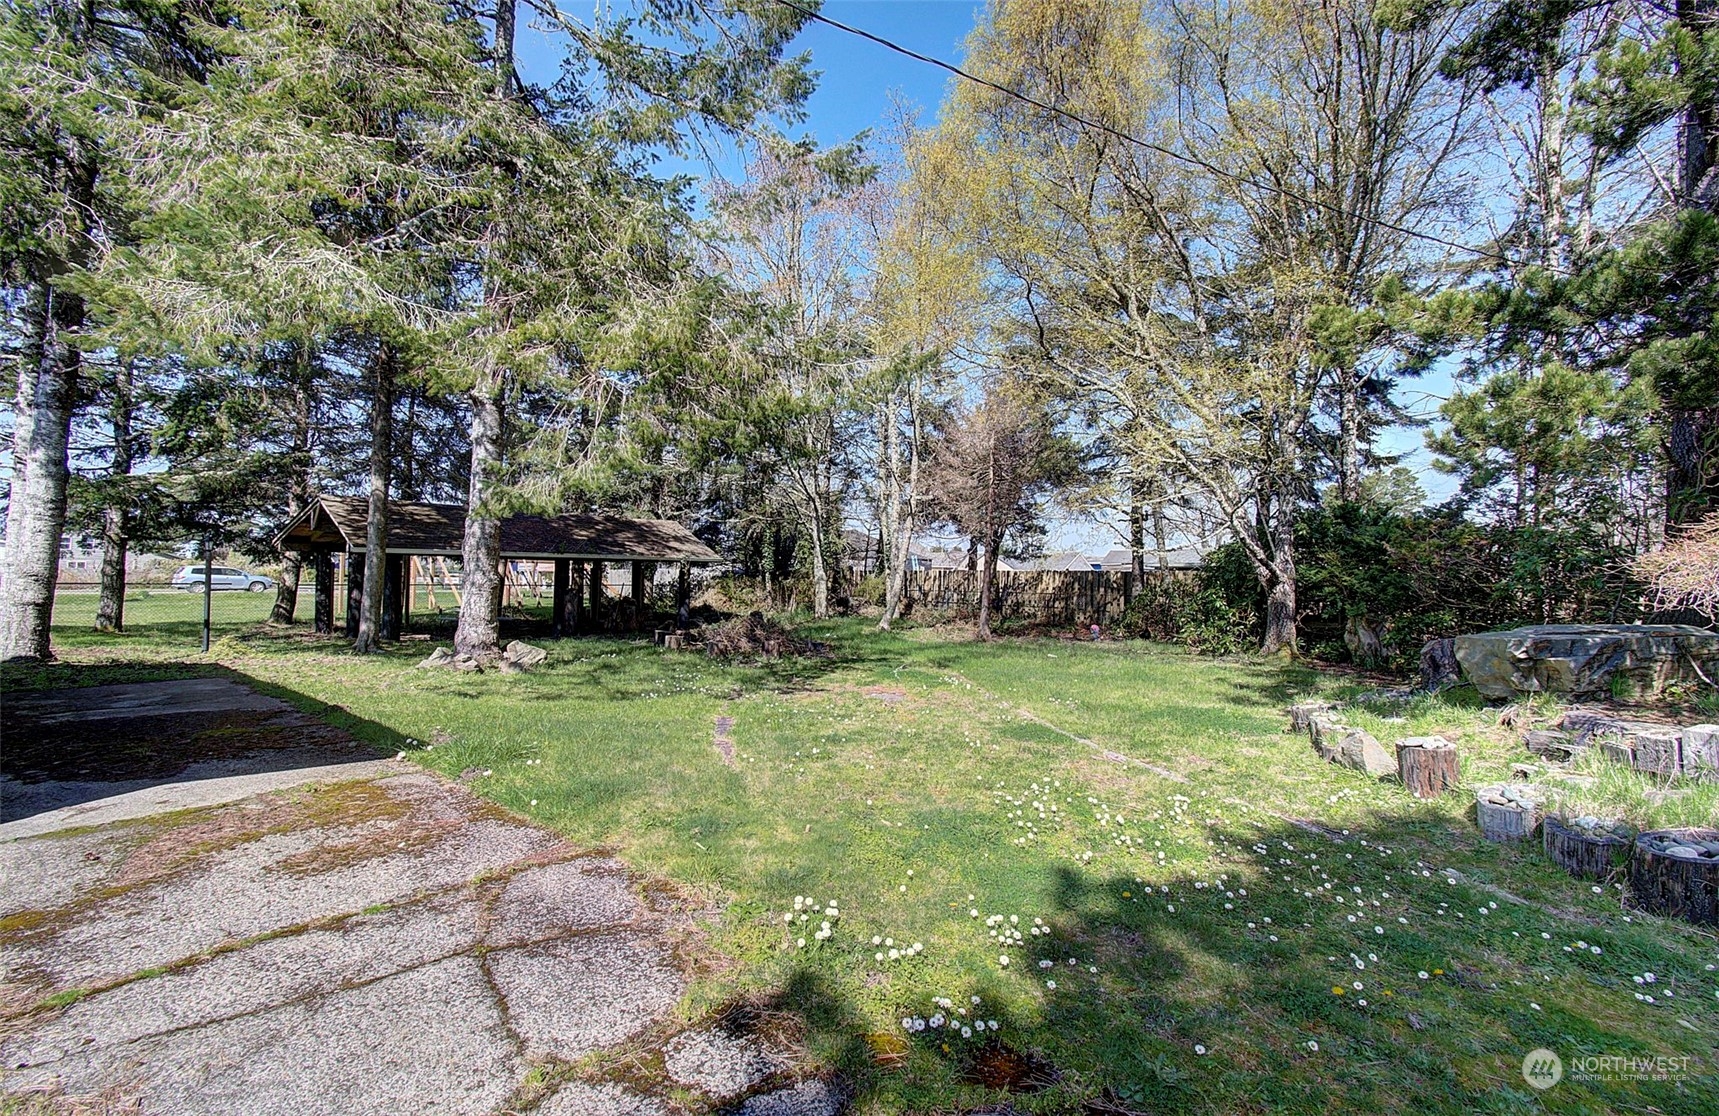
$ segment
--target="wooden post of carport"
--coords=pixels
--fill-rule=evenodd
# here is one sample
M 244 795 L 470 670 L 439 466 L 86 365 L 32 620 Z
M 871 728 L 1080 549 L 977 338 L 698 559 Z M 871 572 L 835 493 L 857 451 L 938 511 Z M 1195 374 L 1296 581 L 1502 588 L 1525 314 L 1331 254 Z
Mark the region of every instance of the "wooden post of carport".
M 382 612 L 379 635 L 382 639 L 396 641 L 400 638 L 404 625 L 404 607 L 403 584 L 405 580 L 405 555 L 390 553 L 385 555 L 385 563 Z
M 332 635 L 334 630 L 334 611 L 335 593 L 334 556 L 332 550 L 322 549 L 313 552 L 312 557 L 315 585 L 315 595 L 313 629 L 317 634 Z
M 593 630 L 601 631 L 603 622 L 604 576 L 604 564 L 600 561 L 591 561 L 589 568 L 589 597 L 590 625 Z
M 362 598 L 365 564 L 365 557 L 364 553 L 348 551 L 346 561 L 347 595 L 345 622 L 345 635 L 350 638 L 356 638 L 362 609 Z
M 566 624 L 568 608 L 568 593 L 571 569 L 571 560 L 563 558 L 553 559 L 551 633 L 554 637 L 562 637 L 569 634 Z
M 640 630 L 644 627 L 647 602 L 646 577 L 647 564 L 633 559 L 630 563 L 632 606 L 632 627 L 635 632 Z

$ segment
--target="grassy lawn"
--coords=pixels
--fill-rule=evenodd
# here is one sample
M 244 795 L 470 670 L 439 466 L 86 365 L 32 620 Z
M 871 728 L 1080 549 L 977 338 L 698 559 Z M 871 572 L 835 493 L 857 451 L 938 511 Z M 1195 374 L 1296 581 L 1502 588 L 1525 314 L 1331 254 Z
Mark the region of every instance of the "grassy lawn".
M 1019 1111 L 1713 1112 L 1719 1109 L 1719 945 L 1709 933 L 1621 911 L 1616 888 L 1573 881 L 1532 849 L 1481 842 L 1462 794 L 1434 804 L 1319 761 L 1304 738 L 1284 734 L 1283 705 L 1303 695 L 1351 696 L 1358 687 L 1292 667 L 1204 660 L 1154 645 L 1027 640 L 980 646 L 941 632 L 876 633 L 855 621 L 826 627 L 836 658 L 731 666 L 620 639 L 550 642 L 547 668 L 525 677 L 414 671 L 426 644 L 357 659 L 339 643 L 256 628 L 269 597 L 219 596 L 215 661 L 449 776 L 468 772 L 478 793 L 592 846 L 612 847 L 645 876 L 705 910 L 685 949 L 700 976 L 680 1011 L 693 1019 L 741 1000 L 802 1030 L 815 1057 L 857 1086 L 860 1112 L 955 1112 L 1004 1099 L 986 1084 L 1026 1060 L 1051 1084 L 1008 1096 Z M 154 598 L 131 606 L 135 635 L 98 637 L 70 609 L 57 633 L 63 664 L 5 674 L 9 688 L 169 675 L 198 660 L 192 602 Z M 1526 755 L 1490 709 L 1459 693 L 1366 707 L 1350 719 L 1384 740 L 1439 730 L 1462 745 L 1465 785 L 1503 778 Z M 1647 823 L 1709 822 L 1719 810 L 1719 787 L 1668 797 L 1642 777 L 1603 771 L 1599 787 Z M 1689 1058 L 1664 1080 L 1576 1080 L 1575 1058 L 1593 1055 Z M 1542 1094 L 1523 1080 L 1523 1055 L 1538 1046 L 1562 1055 L 1566 1079 Z M 553 1072 L 648 1077 L 651 1063 L 630 1052 Z M 712 746 L 717 717 L 732 718 L 733 766 Z

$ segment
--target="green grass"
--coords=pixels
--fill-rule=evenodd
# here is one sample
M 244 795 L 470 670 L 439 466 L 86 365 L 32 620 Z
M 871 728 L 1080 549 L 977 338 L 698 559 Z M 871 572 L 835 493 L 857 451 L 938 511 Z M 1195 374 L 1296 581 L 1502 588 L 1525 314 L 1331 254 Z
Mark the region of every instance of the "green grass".
M 1711 1112 L 1719 1095 L 1712 1036 L 1719 1033 L 1719 948 L 1710 934 L 1620 910 L 1617 889 L 1570 880 L 1534 850 L 1481 842 L 1464 794 L 1431 804 L 1319 761 L 1304 739 L 1283 733 L 1282 706 L 1304 694 L 1351 695 L 1355 688 L 1295 667 L 1198 659 L 1159 646 L 1027 640 L 982 646 L 928 631 L 881 635 L 855 622 L 827 627 L 837 658 L 729 666 L 620 639 L 551 642 L 548 668 L 524 677 L 414 671 L 425 644 L 358 659 L 337 642 L 266 631 L 237 617 L 223 624 L 213 661 L 442 773 L 480 769 L 479 793 L 591 846 L 613 847 L 640 872 L 712 910 L 688 944 L 701 974 L 680 1010 L 691 1020 L 739 1000 L 796 1018 L 816 1058 L 857 1086 L 861 1112 L 954 1112 L 1001 1099 L 968 1072 L 989 1034 L 903 1030 L 901 1020 L 936 1014 L 938 996 L 1000 1025 L 995 1039 L 1055 1066 L 1055 1084 L 1011 1098 L 1020 1112 L 1130 1111 Z M 65 663 L 5 675 L 8 687 L 112 680 L 195 661 L 195 626 L 168 614 L 149 630 L 107 638 L 68 623 L 56 631 Z M 1465 784 L 1501 779 L 1527 755 L 1480 702 L 1462 695 L 1366 706 L 1351 719 L 1384 739 L 1438 731 L 1462 745 Z M 1668 1081 L 1571 1081 L 1540 1094 L 1522 1079 L 1523 1054 L 1542 1045 L 1561 1053 L 1689 1056 L 1689 1072 Z M 1671 824 L 1712 819 L 1719 797 L 1713 787 L 1648 803 L 1654 786 L 1630 775 L 1603 789 Z M 839 906 L 828 941 L 814 937 L 823 913 L 798 921 L 796 896 Z M 725 767 L 711 741 L 716 716 L 733 717 L 736 766 Z M 924 950 L 893 961 L 873 937 Z

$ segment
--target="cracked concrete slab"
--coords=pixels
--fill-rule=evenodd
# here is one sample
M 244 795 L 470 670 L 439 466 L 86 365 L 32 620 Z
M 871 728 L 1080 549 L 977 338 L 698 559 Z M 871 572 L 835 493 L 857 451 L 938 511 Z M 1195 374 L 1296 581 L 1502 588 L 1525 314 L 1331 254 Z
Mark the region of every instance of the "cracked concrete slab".
M 556 836 L 527 826 L 485 819 L 454 828 L 427 847 L 397 847 L 391 831 L 354 832 L 343 827 L 310 826 L 293 832 L 265 834 L 213 854 L 190 870 L 114 895 L 56 934 L 22 949 L 0 945 L 0 964 L 40 973 L 57 988 L 84 986 L 117 979 L 140 970 L 162 966 L 231 943 L 445 888 L 557 847 Z M 290 862 L 327 850 L 356 862 L 318 872 L 294 872 Z
M 346 1116 L 379 1116 L 404 1112 L 489 1113 L 511 1095 L 526 1069 L 496 1007 L 492 993 L 475 957 L 458 956 L 354 989 L 200 1027 L 184 1029 L 68 1057 L 6 1078 L 8 1090 L 54 1084 L 69 1093 L 92 1092 L 122 1080 L 143 1097 L 143 1112 L 198 1116 L 243 1112 L 250 1116 L 303 1116 L 307 1113 L 338 1112 Z
M 506 1004 L 510 1023 L 525 1042 L 528 1055 L 571 1059 L 626 1040 L 645 1031 L 672 1008 L 685 990 L 686 982 L 659 938 L 639 933 L 599 933 L 531 947 L 501 951 L 488 955 L 489 971 Z
M 612 1083 L 593 1084 L 584 1082 L 573 1082 L 565 1086 L 534 1110 L 535 1116 L 671 1116 L 671 1110 L 660 1101 L 633 1092 Z
M 789 1087 L 749 1098 L 739 1109 L 737 1116 L 839 1116 L 844 1104 L 842 1095 L 834 1086 L 819 1080 L 807 1080 Z
M 623 864 L 611 858 L 588 858 L 527 869 L 511 878 L 495 906 L 497 920 L 486 937 L 489 944 L 498 948 L 529 943 L 571 930 L 630 924 L 646 916 L 646 908 L 633 891 Z
M 753 1036 L 731 1033 L 720 1026 L 684 1032 L 668 1042 L 664 1048 L 665 1071 L 676 1083 L 695 1089 L 718 1100 L 728 1100 L 750 1091 L 784 1067 L 782 1062 Z
M 336 926 L 267 940 L 156 976 L 138 980 L 78 1001 L 30 1032 L 0 1041 L 0 1066 L 16 1070 L 41 1065 L 75 1054 L 85 1055 L 167 1032 L 201 1026 L 310 997 L 334 993 L 467 952 L 478 943 L 479 904 L 472 896 L 440 895 L 421 903 L 353 917 Z
M 35 787 L 20 816 L 0 828 L 0 1109 L 26 1091 L 53 1112 L 79 1112 L 87 1098 L 125 1098 L 126 1111 L 174 1116 L 439 1113 L 493 1114 L 532 1096 L 542 1060 L 578 1060 L 655 1032 L 688 987 L 670 944 L 680 927 L 642 899 L 620 860 L 589 855 L 443 778 L 397 761 L 347 762 L 367 753 L 341 731 L 224 678 L 92 689 L 24 700 L 35 742 L 26 768 L 10 767 L 0 791 Z M 658 1088 L 694 1088 L 719 1105 L 761 1088 L 787 1064 L 752 1036 L 704 1028 L 668 1041 Z M 684 1091 L 672 1103 L 638 1085 L 571 1081 L 536 1106 L 539 1116 L 667 1116 L 687 1109 Z M 749 1098 L 742 1112 L 831 1116 L 842 1104 L 837 1091 L 815 1080 Z M 43 774 L 100 767 L 106 732 L 122 742 L 124 771 L 174 769 L 173 779 L 54 779 Z M 258 730 L 268 755 L 198 753 Z M 53 732 L 67 731 L 70 758 L 55 755 Z M 15 705 L 5 707 L 8 749 L 14 741 Z M 57 793 L 70 803 L 30 814 Z M 341 757 L 335 764 L 302 765 L 315 756 Z
M 0 841 L 230 801 L 314 779 L 366 777 L 381 772 L 377 751 L 305 712 L 224 676 L 7 694 L 4 710 L 7 747 L 0 755 Z
M 667 941 L 674 926 L 640 899 L 619 860 L 589 856 L 438 776 L 391 761 L 358 779 L 303 781 L 227 803 L 155 816 L 147 800 L 136 818 L 67 832 L 62 811 L 40 832 L 7 831 L 0 853 L 0 1095 L 47 1090 L 48 1097 L 139 1097 L 143 1114 L 493 1113 L 522 1091 L 537 1056 L 577 1057 L 659 1026 L 686 986 Z M 273 698 L 237 698 L 215 686 L 166 697 L 123 687 L 123 725 L 171 722 L 166 710 L 218 699 L 224 715 L 283 716 Z M 563 1088 L 541 1111 L 648 1116 L 670 1112 L 662 1101 L 620 1088 L 580 1083 Z M 35 715 L 76 720 L 78 708 L 40 701 Z

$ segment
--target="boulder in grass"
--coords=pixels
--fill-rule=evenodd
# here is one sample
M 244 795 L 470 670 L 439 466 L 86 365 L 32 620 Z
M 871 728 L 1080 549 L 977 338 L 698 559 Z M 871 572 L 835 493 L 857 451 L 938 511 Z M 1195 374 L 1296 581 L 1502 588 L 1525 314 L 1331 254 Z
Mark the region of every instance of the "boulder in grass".
M 1296 733 L 1311 732 L 1313 719 L 1318 715 L 1329 712 L 1333 706 L 1328 702 L 1311 700 L 1296 703 L 1285 710 L 1289 720 L 1288 731 Z
M 1675 681 L 1698 681 L 1699 673 L 1719 670 L 1719 633 L 1685 625 L 1547 625 L 1458 636 L 1455 642 L 1455 655 L 1467 680 L 1486 698 L 1505 701 L 1527 693 L 1558 693 L 1578 698 L 1653 697 Z
M 1529 752 L 1560 762 L 1567 761 L 1584 748 L 1568 733 L 1555 730 L 1531 730 L 1524 735 L 1524 744 Z
M 454 656 L 450 650 L 444 647 L 439 647 L 417 665 L 421 668 L 446 667 L 453 662 Z
M 542 664 L 547 658 L 547 651 L 543 649 L 515 639 L 507 645 L 503 654 L 503 658 L 522 668 L 529 668 Z
M 1343 735 L 1337 746 L 1335 761 L 1345 766 L 1362 771 L 1376 779 L 1398 774 L 1397 759 L 1368 733 L 1360 730 L 1350 730 Z
M 1350 731 L 1333 717 L 1325 714 L 1319 714 L 1311 718 L 1309 724 L 1310 739 L 1315 750 L 1326 760 L 1335 760 L 1342 736 Z
M 1460 680 L 1460 668 L 1455 651 L 1455 640 L 1447 637 L 1426 641 L 1419 654 L 1419 673 L 1421 689 L 1429 693 L 1435 693 L 1458 684 Z

